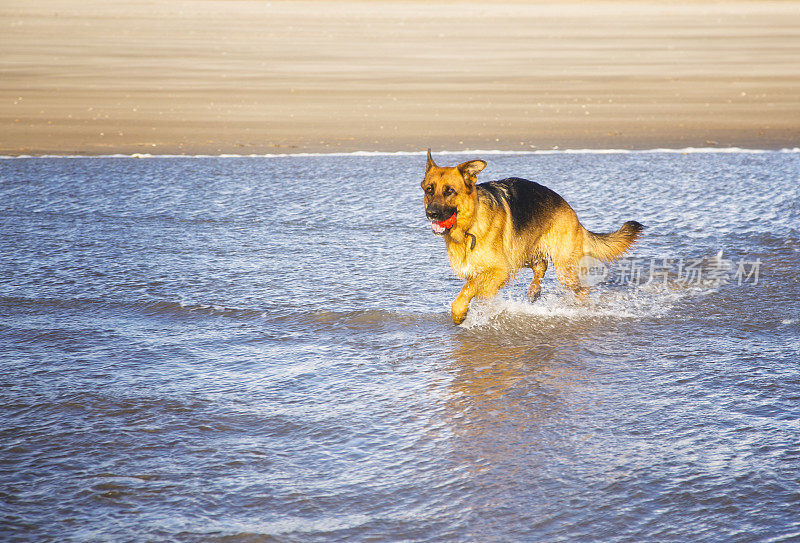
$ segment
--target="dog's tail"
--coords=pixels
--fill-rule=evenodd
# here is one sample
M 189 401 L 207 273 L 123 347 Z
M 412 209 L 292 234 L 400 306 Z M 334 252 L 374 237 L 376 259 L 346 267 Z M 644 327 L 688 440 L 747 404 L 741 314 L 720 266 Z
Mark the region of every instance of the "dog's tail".
M 584 230 L 584 245 L 583 249 L 584 253 L 606 262 L 613 261 L 622 255 L 637 239 L 645 227 L 637 221 L 629 221 L 624 223 L 620 229 L 615 232 L 599 234 Z

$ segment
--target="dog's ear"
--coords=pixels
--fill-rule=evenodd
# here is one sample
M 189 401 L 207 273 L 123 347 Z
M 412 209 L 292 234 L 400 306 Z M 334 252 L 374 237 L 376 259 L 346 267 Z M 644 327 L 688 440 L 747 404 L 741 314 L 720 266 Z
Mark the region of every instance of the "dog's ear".
M 471 191 L 472 187 L 474 184 L 476 175 L 482 171 L 486 167 L 487 163 L 482 160 L 474 160 L 459 164 L 457 167 L 464 179 L 467 188 Z
M 430 148 L 428 148 L 427 152 L 427 156 L 426 173 L 433 167 L 437 167 L 432 157 Z

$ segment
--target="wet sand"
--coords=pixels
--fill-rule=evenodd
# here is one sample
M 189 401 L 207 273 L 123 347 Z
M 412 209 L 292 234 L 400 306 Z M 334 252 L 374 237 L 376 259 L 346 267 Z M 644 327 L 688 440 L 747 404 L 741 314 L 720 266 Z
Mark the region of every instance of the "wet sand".
M 624 148 L 739 146 L 757 149 L 800 146 L 800 2 L 574 2 L 540 3 L 337 1 L 304 2 L 219 0 L 170 2 L 31 1 L 9 0 L 0 5 L 0 154 L 75 153 L 256 153 L 318 151 L 455 149 Z

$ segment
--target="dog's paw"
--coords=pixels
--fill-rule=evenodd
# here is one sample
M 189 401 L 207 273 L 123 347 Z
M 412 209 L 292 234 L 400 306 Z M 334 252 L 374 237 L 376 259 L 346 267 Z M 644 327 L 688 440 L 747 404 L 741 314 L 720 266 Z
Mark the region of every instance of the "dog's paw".
M 469 306 L 468 302 L 464 303 L 459 297 L 452 304 L 452 319 L 455 325 L 459 325 L 465 321 Z

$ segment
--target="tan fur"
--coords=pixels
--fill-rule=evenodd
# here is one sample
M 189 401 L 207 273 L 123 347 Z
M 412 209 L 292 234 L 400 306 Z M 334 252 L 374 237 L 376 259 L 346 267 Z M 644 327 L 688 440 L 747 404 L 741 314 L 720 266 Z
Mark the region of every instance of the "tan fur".
M 578 273 L 578 261 L 586 254 L 604 261 L 610 261 L 622 255 L 635 240 L 642 228 L 638 223 L 628 222 L 616 232 L 608 234 L 596 234 L 588 231 L 580 223 L 574 211 L 560 196 L 546 213 L 537 215 L 535 224 L 520 231 L 515 230 L 508 200 L 498 202 L 476 186 L 476 176 L 487 164 L 483 161 L 469 161 L 454 167 L 439 167 L 434 163 L 429 151 L 425 177 L 421 187 L 426 190 L 425 201 L 426 210 L 437 206 L 456 209 L 457 219 L 454 226 L 444 234 L 448 258 L 455 273 L 467 281 L 452 304 L 452 319 L 458 325 L 465 319 L 471 298 L 492 298 L 518 270 L 524 267 L 531 267 L 535 275 L 527 292 L 531 301 L 537 297 L 549 258 L 553 264 L 560 282 L 580 295 L 588 292 L 580 284 Z

